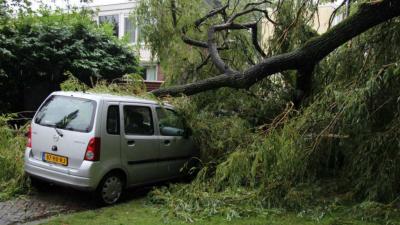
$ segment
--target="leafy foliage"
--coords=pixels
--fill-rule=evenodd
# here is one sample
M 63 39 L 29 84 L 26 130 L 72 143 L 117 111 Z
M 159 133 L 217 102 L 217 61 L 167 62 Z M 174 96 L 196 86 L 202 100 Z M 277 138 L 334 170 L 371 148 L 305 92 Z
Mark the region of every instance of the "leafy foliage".
M 95 83 L 93 87 L 89 87 L 80 81 L 75 77 L 71 73 L 65 81 L 60 85 L 62 91 L 76 91 L 98 93 L 106 93 L 118 95 L 134 95 L 143 97 L 148 98 L 155 98 L 146 92 L 146 87 L 143 80 L 142 76 L 138 74 L 128 74 L 124 75 L 121 79 L 113 80 L 116 82 L 108 82 L 104 80 L 100 80 Z
M 98 79 L 112 80 L 128 73 L 135 73 L 138 69 L 138 62 L 132 49 L 125 43 L 112 36 L 112 27 L 106 25 L 98 27 L 92 20 L 90 12 L 84 11 L 73 11 L 67 14 L 60 11 L 50 12 L 43 9 L 36 13 L 20 13 L 17 18 L 10 19 L 0 27 L 0 75 L 1 103 L 5 109 L 14 110 L 21 110 L 15 100 L 23 95 L 24 90 L 34 90 L 38 86 L 49 91 L 57 90 L 60 83 L 66 79 L 64 73 L 68 71 L 89 86 Z
M 390 224 L 389 216 L 366 216 L 363 212 L 374 211 L 375 205 L 382 205 L 391 212 L 399 194 L 400 160 L 398 153 L 400 148 L 399 135 L 400 109 L 399 100 L 400 72 L 399 67 L 400 20 L 394 20 L 374 28 L 338 49 L 321 62 L 314 72 L 312 95 L 305 101 L 301 109 L 294 109 L 289 100 L 295 85 L 294 72 L 287 72 L 259 82 L 248 90 L 221 89 L 188 97 L 177 98 L 173 101 L 187 118 L 194 131 L 194 136 L 203 153 L 202 168 L 194 183 L 154 190 L 150 202 L 167 205 L 166 215 L 177 216 L 188 221 L 217 214 L 230 218 L 250 215 L 271 207 L 282 207 L 307 214 L 317 213 L 319 217 L 343 204 L 361 204 L 353 208 L 366 220 L 382 220 Z M 168 1 L 143 0 L 137 13 L 144 24 L 151 17 L 152 29 L 148 29 L 147 40 L 157 54 L 174 54 L 173 59 L 160 57 L 161 63 L 166 69 L 166 77 L 171 84 L 194 81 L 217 74 L 210 62 L 196 71 L 196 67 L 206 55 L 205 51 L 188 48 L 179 37 L 181 27 L 188 27 L 189 36 L 202 40 L 207 39 L 190 24 L 207 12 L 207 3 L 201 7 L 186 7 L 184 2 L 178 6 L 178 28 L 171 26 L 172 18 Z M 309 1 L 293 1 L 287 0 L 280 8 L 275 18 L 279 24 L 265 46 L 269 55 L 294 50 L 318 34 L 309 27 L 317 7 Z M 247 34 L 238 34 L 232 45 L 234 50 L 221 53 L 224 59 L 236 68 L 248 66 L 248 56 L 256 61 L 254 51 L 245 44 L 249 40 Z M 154 34 L 167 34 L 174 38 L 155 38 Z M 379 215 L 390 215 L 383 210 Z M 356 5 L 365 1 L 354 1 Z M 304 4 L 304 12 L 299 10 Z M 205 30 L 209 24 L 200 30 Z

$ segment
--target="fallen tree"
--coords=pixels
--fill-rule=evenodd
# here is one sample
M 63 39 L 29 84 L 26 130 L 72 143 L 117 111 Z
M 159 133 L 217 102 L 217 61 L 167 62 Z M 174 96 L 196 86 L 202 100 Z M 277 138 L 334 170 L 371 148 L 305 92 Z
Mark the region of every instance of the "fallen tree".
M 242 89 L 248 88 L 268 76 L 287 70 L 297 70 L 297 94 L 295 102 L 299 102 L 310 91 L 313 69 L 318 62 L 340 46 L 369 29 L 400 15 L 400 1 L 396 0 L 383 0 L 361 4 L 357 11 L 352 15 L 348 17 L 325 33 L 308 41 L 303 47 L 290 52 L 265 58 L 263 61 L 243 71 L 237 71 L 233 69 L 222 60 L 219 54 L 219 49 L 216 42 L 215 33 L 221 31 L 240 29 L 251 29 L 255 37 L 258 31 L 253 27 L 257 27 L 257 22 L 243 23 L 234 22 L 241 16 L 254 12 L 262 12 L 273 24 L 273 20 L 268 17 L 268 11 L 258 8 L 259 5 L 270 3 L 269 1 L 247 4 L 241 12 L 235 13 L 228 17 L 225 11 L 229 4 L 213 10 L 204 17 L 195 22 L 196 27 L 200 26 L 204 21 L 219 14 L 223 16 L 225 23 L 210 26 L 208 29 L 208 38 L 206 42 L 191 39 L 185 35 L 183 30 L 183 41 L 190 45 L 208 49 L 209 54 L 213 64 L 217 67 L 221 74 L 210 78 L 187 84 L 173 86 L 159 89 L 152 92 L 157 96 L 177 96 L 182 94 L 191 95 L 209 90 L 217 89 L 223 87 L 228 87 Z M 253 41 L 255 48 L 261 51 L 257 41 Z M 172 3 L 172 12 L 174 12 L 174 8 Z M 265 52 L 260 54 L 266 56 Z
M 277 207 L 302 212 L 308 211 L 326 214 L 344 205 L 354 206 L 351 214 L 384 224 L 390 221 L 389 217 L 377 218 L 378 207 L 389 209 L 398 204 L 399 188 L 400 155 L 398 154 L 400 117 L 399 87 L 400 83 L 400 18 L 393 18 L 398 14 L 399 3 L 392 1 L 353 0 L 349 13 L 344 11 L 345 1 L 335 11 L 346 18 L 326 33 L 318 37 L 311 20 L 318 1 L 300 0 L 273 1 L 265 6 L 250 4 L 244 0 L 230 0 L 231 6 L 220 4 L 213 5 L 214 10 L 207 14 L 211 0 L 201 2 L 188 0 L 173 1 L 141 0 L 145 5 L 142 15 L 149 23 L 149 44 L 158 56 L 166 77 L 166 89 L 157 91 L 158 95 L 174 95 L 187 94 L 192 96 L 168 98 L 185 117 L 202 152 L 201 163 L 202 168 L 195 181 L 190 184 L 155 190 L 150 197 L 153 202 L 164 204 L 171 215 L 189 219 L 218 214 L 228 218 L 258 214 L 265 208 Z M 261 10 L 267 9 L 274 28 L 269 40 L 260 40 L 259 26 L 251 24 L 261 18 L 268 20 Z M 311 86 L 311 91 L 297 109 L 291 102 L 295 92 L 301 98 L 301 84 Z M 256 10 L 248 15 L 237 16 L 233 23 L 244 26 L 226 25 L 234 15 L 252 9 Z M 221 24 L 234 27 L 222 31 Z M 210 54 L 210 46 L 215 53 Z M 390 215 L 386 210 L 382 215 Z

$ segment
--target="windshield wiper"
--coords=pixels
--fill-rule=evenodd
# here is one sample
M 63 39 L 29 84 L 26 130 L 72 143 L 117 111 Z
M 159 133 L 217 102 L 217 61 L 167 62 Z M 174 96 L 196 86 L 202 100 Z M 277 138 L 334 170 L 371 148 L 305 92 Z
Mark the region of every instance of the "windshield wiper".
M 60 137 L 63 137 L 63 133 L 60 131 L 59 130 L 56 125 L 55 127 L 54 125 L 54 128 L 57 133 Z

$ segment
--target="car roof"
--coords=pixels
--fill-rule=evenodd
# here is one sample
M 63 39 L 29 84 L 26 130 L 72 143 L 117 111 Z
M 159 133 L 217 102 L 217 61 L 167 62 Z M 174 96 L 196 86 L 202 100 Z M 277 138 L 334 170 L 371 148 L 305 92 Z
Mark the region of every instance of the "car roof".
M 110 94 L 102 93 L 79 92 L 64 91 L 56 91 L 58 92 L 53 92 L 52 95 L 70 96 L 89 99 L 97 101 L 102 100 L 108 101 L 125 102 L 135 103 L 150 104 L 158 105 L 163 104 L 161 105 L 172 107 L 172 105 L 160 102 L 154 101 L 156 100 L 151 100 L 133 96 L 122 96 Z

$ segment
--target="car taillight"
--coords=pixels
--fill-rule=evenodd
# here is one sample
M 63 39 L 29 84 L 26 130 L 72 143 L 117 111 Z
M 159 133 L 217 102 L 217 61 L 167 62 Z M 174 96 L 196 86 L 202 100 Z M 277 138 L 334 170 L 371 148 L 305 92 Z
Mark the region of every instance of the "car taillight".
M 27 139 L 27 143 L 26 147 L 32 148 L 32 130 L 30 126 L 29 127 L 27 134 L 26 132 Z
M 85 153 L 84 160 L 93 161 L 98 161 L 100 158 L 100 138 L 98 137 L 92 137 L 89 142 Z

